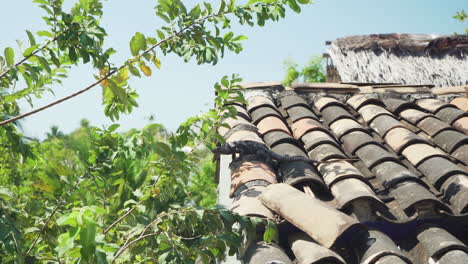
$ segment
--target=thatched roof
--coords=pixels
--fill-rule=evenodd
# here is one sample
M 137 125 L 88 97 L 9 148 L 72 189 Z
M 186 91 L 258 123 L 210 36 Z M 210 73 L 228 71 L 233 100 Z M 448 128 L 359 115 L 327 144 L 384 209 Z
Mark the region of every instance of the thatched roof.
M 379 82 L 422 84 L 432 83 L 438 86 L 456 86 L 468 84 L 468 36 L 454 35 L 450 36 L 413 34 L 393 34 L 377 34 L 365 36 L 354 36 L 337 39 L 330 44 L 329 53 L 343 82 L 355 82 L 374 83 Z

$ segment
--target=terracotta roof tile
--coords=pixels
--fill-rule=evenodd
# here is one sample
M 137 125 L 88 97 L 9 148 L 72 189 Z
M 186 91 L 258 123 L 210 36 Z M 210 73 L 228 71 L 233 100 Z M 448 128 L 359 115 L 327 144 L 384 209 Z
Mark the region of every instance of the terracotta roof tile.
M 253 111 L 250 114 L 254 123 L 254 124 L 258 124 L 259 122 L 265 118 L 270 117 L 281 117 L 281 115 L 277 110 L 270 107 L 259 107 L 261 108 L 257 108 Z
M 272 150 L 282 155 L 295 156 L 300 156 L 307 157 L 307 156 L 304 151 L 300 148 L 293 144 L 287 143 L 281 143 L 272 147 Z
M 430 112 L 435 113 L 439 111 L 441 109 L 447 107 L 454 107 L 454 106 L 436 99 L 421 99 L 416 101 L 416 104 L 422 108 Z
M 465 194 L 468 192 L 468 177 L 465 175 L 454 175 L 448 179 L 441 187 L 444 194 L 444 199 L 448 200 L 455 209 L 458 214 L 463 214 L 468 212 L 468 195 Z
M 338 202 L 337 208 L 342 209 L 346 207 L 352 202 L 358 199 L 364 199 L 369 201 L 372 203 L 380 204 L 379 208 L 380 207 L 386 207 L 383 203 L 375 194 L 371 188 L 367 184 L 360 180 L 353 178 L 349 178 L 340 181 L 334 184 L 331 188 L 332 193 L 335 197 Z
M 393 117 L 392 116 L 384 115 L 379 115 L 381 116 L 377 116 L 370 124 L 370 127 L 384 138 L 387 133 L 387 132 L 394 128 L 400 127 L 405 128 L 406 128 L 404 124 L 403 124 Z
M 461 264 L 468 263 L 468 253 L 464 252 L 466 251 L 458 250 L 452 250 L 441 256 L 437 263 L 440 264 Z
M 435 135 L 442 131 L 447 130 L 454 129 L 449 126 L 449 125 L 442 121 L 434 117 L 428 117 L 419 122 L 418 127 L 419 127 L 430 136 L 434 136 Z
M 371 263 L 380 263 L 381 260 L 386 257 L 393 257 L 390 259 L 396 261 L 388 263 L 411 263 L 408 259 L 389 237 L 382 233 L 376 230 L 369 230 L 367 238 L 367 243 L 364 244 L 368 245 L 362 249 L 364 251 L 361 262 L 362 263 L 370 264 Z
M 245 254 L 242 259 L 243 259 L 244 263 L 260 264 L 261 263 L 277 263 L 292 264 L 292 262 L 282 248 L 274 243 L 268 243 L 261 241 L 262 242 L 257 242 L 251 245 L 247 250 Z
M 292 127 L 293 134 L 296 139 L 300 139 L 305 133 L 312 131 L 319 130 L 326 131 L 326 130 L 322 124 L 316 120 L 311 118 L 305 118 L 307 119 L 302 119 L 292 124 L 291 129 Z
M 328 133 L 318 130 L 314 130 L 316 131 L 311 131 L 304 134 L 301 139 L 304 143 L 305 150 L 309 150 L 316 147 L 317 145 L 326 143 L 329 144 L 333 144 L 337 146 L 339 146 L 338 145 L 335 139 Z
M 290 133 L 288 128 L 286 125 L 279 117 L 275 116 L 269 116 L 267 117 L 262 119 L 257 125 L 260 134 L 264 135 L 270 132 L 275 131 L 282 131 L 289 134 Z
M 275 108 L 275 105 L 273 101 L 269 98 L 265 96 L 253 96 L 251 97 L 246 99 L 247 103 L 247 108 L 248 112 L 251 112 L 256 109 L 260 107 L 264 107 L 264 106 L 268 107 Z
M 468 145 L 468 136 L 460 132 L 452 130 L 447 130 L 441 132 L 434 136 L 433 140 L 436 144 L 449 153 L 453 151 L 457 148 L 464 145 Z
M 417 168 L 426 176 L 438 190 L 448 177 L 458 174 L 463 174 L 468 175 L 465 171 L 454 164 L 450 161 L 445 158 L 439 157 L 433 157 L 428 159 L 420 164 Z
M 461 98 L 456 98 L 451 101 L 450 103 L 456 106 L 460 109 L 464 111 L 468 112 L 468 98 L 460 97 Z
M 226 127 L 223 126 L 218 128 L 218 132 L 221 136 L 225 136 L 225 135 L 230 129 L 235 127 L 238 125 L 242 124 L 248 126 L 252 126 L 252 124 L 247 120 L 243 118 L 239 117 L 235 118 L 228 118 L 224 120 L 224 124 L 225 123 L 230 126 L 230 128 Z
M 338 106 L 345 107 L 345 105 L 341 102 L 334 98 L 330 97 L 323 97 L 321 98 L 315 102 L 315 107 L 320 111 L 322 111 L 325 107 L 332 106 Z
M 443 206 L 446 210 L 448 207 L 440 202 L 433 193 L 421 185 L 417 183 L 413 182 L 405 182 L 391 189 L 392 194 L 398 202 L 401 207 L 409 217 L 418 212 L 417 211 L 418 205 L 431 205 L 435 207 Z
M 371 169 L 377 165 L 383 162 L 388 161 L 392 161 L 399 162 L 399 159 L 395 156 L 380 146 L 374 144 L 371 144 L 364 146 L 356 151 L 356 155 L 362 160 L 367 167 Z
M 365 180 L 365 178 L 362 173 L 351 164 L 346 161 L 335 161 L 337 162 L 326 163 L 322 163 L 318 165 L 318 169 L 324 180 L 326 184 L 330 187 L 335 183 L 344 179 L 351 178 L 355 178 Z
M 461 250 L 468 251 L 468 247 L 459 240 L 445 230 L 441 228 L 434 226 L 430 226 L 425 229 L 417 235 L 418 239 L 427 251 L 429 256 L 433 258 L 437 259 L 442 256 L 446 252 L 452 250 Z
M 386 115 L 393 116 L 390 112 L 383 108 L 379 106 L 375 105 L 366 105 L 362 107 L 357 111 L 362 115 L 362 116 L 365 121 L 369 123 L 373 121 L 372 120 L 378 116 L 382 115 Z
M 414 109 L 405 109 L 407 110 L 403 110 L 400 114 L 400 116 L 407 120 L 411 123 L 416 125 L 422 120 L 427 117 L 431 116 L 433 115 Z
M 340 138 L 344 135 L 353 131 L 362 131 L 367 133 L 368 131 L 363 126 L 353 119 L 349 119 L 347 118 L 345 119 L 341 119 L 333 123 L 330 127 L 334 134 L 339 138 Z
M 402 182 L 411 181 L 416 182 L 423 183 L 419 178 L 419 177 L 410 171 L 404 166 L 399 163 L 392 161 L 388 161 L 380 164 L 374 167 L 371 171 L 379 178 L 380 178 L 383 183 L 383 185 L 386 189 L 390 189 Z
M 438 117 L 449 124 L 451 124 L 455 121 L 462 117 L 467 117 L 468 115 L 468 113 L 467 112 L 456 108 L 448 107 L 446 108 L 440 109 L 436 114 L 437 118 Z
M 369 144 L 373 144 L 375 145 L 382 146 L 376 140 L 367 133 L 360 131 L 357 131 L 347 134 L 341 138 L 344 143 L 344 148 L 350 153 L 354 155 L 356 151 L 360 148 Z
M 333 124 L 335 122 L 341 119 L 346 118 L 354 119 L 354 117 L 347 111 L 342 107 L 340 106 L 327 106 L 322 112 L 322 116 L 329 126 Z
M 453 125 L 454 127 L 463 132 L 466 134 L 468 134 L 468 117 L 462 117 L 454 122 Z
M 286 110 L 290 108 L 295 106 L 299 106 L 310 107 L 308 103 L 307 103 L 305 99 L 297 95 L 287 95 L 282 97 L 278 100 L 281 102 L 281 107 Z
M 391 146 L 393 150 L 394 150 L 398 153 L 400 153 L 407 147 L 412 144 L 419 143 L 424 143 L 429 144 L 426 140 L 410 131 L 409 129 L 397 127 L 389 131 L 388 132 L 385 136 L 385 142 Z
M 439 150 L 429 145 L 421 143 L 416 143 L 418 144 L 414 144 L 410 145 L 402 151 L 402 155 L 406 157 L 412 164 L 416 166 L 420 164 L 422 162 L 432 157 L 436 156 L 441 157 L 448 158 L 446 154 Z
M 309 163 L 301 161 L 294 161 L 296 162 L 280 163 L 278 171 L 281 176 L 281 181 L 290 185 L 295 186 L 302 184 L 307 184 L 315 189 L 323 192 L 327 192 L 327 189 L 322 179 L 316 169 Z
M 357 221 L 349 216 L 306 194 L 286 184 L 279 183 L 268 186 L 259 198 L 269 208 L 274 211 L 307 234 L 321 245 L 325 247 L 329 248 L 348 230 L 360 224 Z M 307 212 L 316 212 L 311 214 Z M 322 220 L 327 219 L 327 221 Z
M 266 133 L 263 135 L 263 139 L 268 146 L 272 147 L 278 144 L 283 143 L 287 143 L 294 144 L 299 146 L 297 140 L 293 138 L 290 134 L 280 130 L 276 131 L 273 131 Z
M 230 197 L 232 198 L 239 187 L 251 181 L 260 180 L 265 181 L 271 183 L 277 183 L 276 175 L 272 168 L 266 164 L 262 162 L 256 161 L 241 161 L 235 164 L 231 164 L 234 166 L 231 173 L 231 184 Z
M 294 106 L 286 110 L 290 118 L 291 122 L 295 122 L 301 119 L 306 118 L 312 118 L 318 120 L 318 119 L 315 115 L 310 109 L 303 106 Z
M 451 154 L 451 156 L 458 160 L 462 162 L 466 165 L 468 165 L 468 144 L 464 144 L 455 149 Z
M 327 248 L 320 246 L 304 233 L 297 233 L 289 237 L 289 242 L 292 250 L 297 259 L 298 263 L 311 263 L 309 264 L 318 263 L 325 263 L 344 264 L 346 263 L 341 256 L 332 251 Z
M 391 98 L 387 98 L 383 100 L 383 101 L 387 109 L 397 115 L 401 112 L 405 110 L 410 108 L 414 108 L 414 103 L 410 102 L 400 99 Z
M 235 132 L 228 137 L 226 141 L 228 142 L 232 142 L 244 140 L 257 141 L 255 142 L 263 143 L 263 140 L 259 137 L 257 133 L 250 131 L 241 130 Z
M 360 94 L 357 94 L 349 99 L 347 102 L 347 103 L 357 111 L 363 106 L 366 105 L 370 104 L 374 104 L 383 106 L 383 104 L 376 96 L 372 96 Z
M 263 205 L 257 198 L 264 190 L 267 187 L 261 186 L 252 186 L 237 195 L 234 199 L 231 208 L 232 211 L 240 215 L 247 216 L 257 216 L 269 219 L 274 219 L 273 212 Z
M 309 157 L 314 160 L 322 161 L 326 161 L 332 159 L 345 159 L 347 158 L 345 154 L 337 147 L 335 145 L 329 144 L 321 144 L 311 149 L 308 153 Z

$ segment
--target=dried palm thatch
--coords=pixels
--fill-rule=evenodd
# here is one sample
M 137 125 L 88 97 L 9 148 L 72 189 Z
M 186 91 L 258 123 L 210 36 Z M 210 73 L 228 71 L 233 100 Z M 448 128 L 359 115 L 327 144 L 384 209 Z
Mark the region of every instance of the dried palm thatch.
M 404 34 L 380 34 L 382 35 L 358 36 L 342 38 L 332 42 L 329 48 L 329 53 L 336 67 L 343 82 L 422 84 L 433 84 L 438 87 L 468 85 L 468 36 L 447 36 Z

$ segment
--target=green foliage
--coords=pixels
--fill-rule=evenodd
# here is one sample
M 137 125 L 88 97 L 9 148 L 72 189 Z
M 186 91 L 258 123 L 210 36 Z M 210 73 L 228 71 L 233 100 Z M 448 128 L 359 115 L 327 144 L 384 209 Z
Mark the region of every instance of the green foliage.
M 251 239 L 256 233 L 257 225 L 265 225 L 265 241 L 274 240 L 277 233 L 273 223 L 267 223 L 257 218 L 242 217 L 215 205 L 214 164 L 209 150 L 225 140 L 215 132 L 218 127 L 227 125 L 224 120 L 237 114 L 232 103 L 245 101 L 240 92 L 239 76 L 224 77 L 214 85 L 216 106 L 205 113 L 189 118 L 173 133 L 168 133 L 161 124 L 150 124 L 142 129 L 117 134 L 118 124 L 105 128 L 93 127 L 84 119 L 80 127 L 68 135 L 53 126 L 44 141 L 23 138 L 18 121 L 2 125 L 0 132 L 0 263 L 194 263 L 196 259 L 206 263 L 212 263 L 236 252 L 246 238 Z M 122 114 L 129 114 L 137 105 L 138 94 L 130 85 L 130 77 L 152 76 L 152 68 L 161 69 L 161 61 L 157 50 L 163 54 L 175 53 L 188 62 L 193 58 L 198 64 L 209 63 L 215 65 L 226 51 L 241 52 L 241 42 L 248 38 L 230 31 L 233 19 L 243 25 L 264 26 L 267 21 L 277 21 L 285 16 L 287 6 L 298 13 L 309 0 L 256 0 L 244 5 L 236 5 L 235 1 L 221 0 L 217 9 L 207 2 L 188 8 L 179 0 L 158 0 L 154 12 L 167 23 L 155 32 L 155 36 L 146 36 L 137 32 L 130 40 L 131 57 L 117 68 L 110 60 L 114 49 L 102 49 L 107 32 L 100 25 L 103 7 L 102 0 L 76 0 L 70 11 L 64 10 L 62 0 L 33 0 L 47 13 L 43 18 L 49 28 L 35 33 L 26 30 L 29 44 L 25 50 L 6 47 L 0 59 L 0 120 L 7 120 L 19 114 L 18 100 L 28 100 L 30 104 L 66 77 L 69 69 L 89 62 L 96 70 L 96 82 L 76 93 L 80 94 L 100 84 L 102 88 L 104 113 L 114 121 Z M 16 83 L 23 83 L 25 88 L 17 88 Z
M 456 15 L 453 16 L 454 19 L 456 19 L 461 22 L 466 22 L 468 18 L 468 17 L 467 13 L 463 10 L 461 11 L 456 12 Z M 467 35 L 468 35 L 468 28 L 465 28 L 464 30 L 464 34 Z
M 307 64 L 300 68 L 298 64 L 291 60 L 287 60 L 283 63 L 286 69 L 286 75 L 282 85 L 289 86 L 294 82 L 326 82 L 326 75 L 323 63 L 323 58 L 319 56 L 316 56 L 311 58 Z

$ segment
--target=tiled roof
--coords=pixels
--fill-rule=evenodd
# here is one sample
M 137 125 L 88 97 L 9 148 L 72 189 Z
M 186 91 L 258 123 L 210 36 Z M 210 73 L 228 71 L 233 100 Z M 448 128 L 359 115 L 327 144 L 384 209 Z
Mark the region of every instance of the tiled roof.
M 231 129 L 221 128 L 219 132 L 227 141 L 252 140 L 266 145 L 274 151 L 283 155 L 308 157 L 315 160 L 328 162 L 315 165 L 303 161 L 282 162 L 274 166 L 254 155 L 237 158 L 227 167 L 229 156 L 221 156 L 219 172 L 224 177 L 232 176 L 231 189 L 219 194 L 232 197 L 232 211 L 245 215 L 284 220 L 279 226 L 280 234 L 278 244 L 253 241 L 242 256 L 245 263 L 349 263 L 387 264 L 410 263 L 468 263 L 468 103 L 464 89 L 451 89 L 433 94 L 430 86 L 407 86 L 332 84 L 303 84 L 286 89 L 277 83 L 256 83 L 243 90 L 247 105 L 234 105 L 238 111 L 237 118 L 226 120 Z M 341 160 L 355 158 L 355 162 Z

